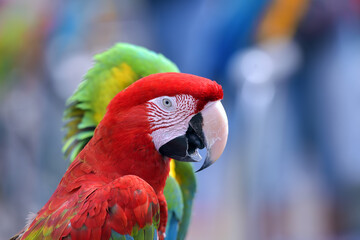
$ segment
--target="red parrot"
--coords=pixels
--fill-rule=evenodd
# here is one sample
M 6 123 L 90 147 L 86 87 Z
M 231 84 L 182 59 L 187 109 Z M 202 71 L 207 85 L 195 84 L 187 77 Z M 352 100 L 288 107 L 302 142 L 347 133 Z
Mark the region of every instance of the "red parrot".
M 222 87 L 214 81 L 193 75 L 181 73 L 168 72 L 149 75 L 138 80 L 116 95 L 108 104 L 106 113 L 96 128 L 93 136 L 70 165 L 52 196 L 31 222 L 17 235 L 12 239 L 144 239 L 164 239 L 168 215 L 167 204 L 164 194 L 164 188 L 169 172 L 171 159 L 187 162 L 199 161 L 198 149 L 206 148 L 208 152 L 201 170 L 207 167 L 219 158 L 225 147 L 228 131 L 226 114 L 220 101 L 223 97 Z

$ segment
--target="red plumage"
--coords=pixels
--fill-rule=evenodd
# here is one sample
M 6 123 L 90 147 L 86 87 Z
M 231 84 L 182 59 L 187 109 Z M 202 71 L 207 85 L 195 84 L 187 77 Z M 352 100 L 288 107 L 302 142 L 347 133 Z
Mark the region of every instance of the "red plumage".
M 216 82 L 192 75 L 179 73 L 164 73 L 160 74 L 154 74 L 139 80 L 115 96 L 108 106 L 108 111 L 96 129 L 93 137 L 69 167 L 51 198 L 40 211 L 22 237 L 36 236 L 38 229 L 41 236 L 49 236 L 53 239 L 69 236 L 73 239 L 109 239 L 112 230 L 122 234 L 130 234 L 134 226 L 142 227 L 160 220 L 159 231 L 165 232 L 167 217 L 167 207 L 163 191 L 169 171 L 169 159 L 163 156 L 155 149 L 148 120 L 146 102 L 151 99 L 161 96 L 173 96 L 179 94 L 190 94 L 198 100 L 197 111 L 201 110 L 207 102 L 221 99 L 223 95 L 221 87 Z

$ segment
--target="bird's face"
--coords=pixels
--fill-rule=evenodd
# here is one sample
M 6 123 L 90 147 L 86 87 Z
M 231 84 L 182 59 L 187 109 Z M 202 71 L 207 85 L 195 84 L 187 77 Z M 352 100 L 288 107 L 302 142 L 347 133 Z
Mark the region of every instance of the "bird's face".
M 228 122 L 226 114 L 220 100 L 212 101 L 207 102 L 202 108 L 199 105 L 204 103 L 189 94 L 181 94 L 173 96 L 163 96 L 155 98 L 147 102 L 148 118 L 150 125 L 152 138 L 156 149 L 163 155 L 179 161 L 192 162 L 200 161 L 201 157 L 198 150 L 205 148 L 207 149 L 207 156 L 202 166 L 199 171 L 209 166 L 219 158 L 225 147 L 228 134 Z
M 209 166 L 219 158 L 225 147 L 228 134 L 228 123 L 225 111 L 220 101 L 224 95 L 220 85 L 215 82 L 208 79 L 188 74 L 178 73 L 160 73 L 147 76 L 139 80 L 117 95 L 109 105 L 108 111 L 114 115 L 120 114 L 122 120 L 121 124 L 126 124 L 127 128 L 133 126 L 131 130 L 136 129 L 138 134 L 150 134 L 156 151 L 162 155 L 180 161 L 193 162 L 202 160 L 197 150 L 207 148 L 207 156 L 201 170 Z M 134 109 L 141 107 L 146 112 L 145 117 Z M 128 111 L 133 110 L 131 114 Z

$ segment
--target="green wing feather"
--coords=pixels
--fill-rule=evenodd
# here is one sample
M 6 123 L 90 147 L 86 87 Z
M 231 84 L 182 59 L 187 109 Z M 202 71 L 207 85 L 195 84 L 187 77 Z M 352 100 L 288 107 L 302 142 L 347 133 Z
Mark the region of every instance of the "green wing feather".
M 95 64 L 84 77 L 84 81 L 81 83 L 76 91 L 67 101 L 67 107 L 64 113 L 64 117 L 66 134 L 64 138 L 63 153 L 73 161 L 77 155 L 91 138 L 93 135 L 94 130 L 105 114 L 107 106 L 112 98 L 119 92 L 124 89 L 137 80 L 148 75 L 163 72 L 180 72 L 175 64 L 160 54 L 157 54 L 144 48 L 124 43 L 120 43 L 103 53 L 95 56 Z
M 190 222 L 192 207 L 192 205 L 196 190 L 196 179 L 192 165 L 190 163 L 184 162 L 175 161 L 175 165 L 176 181 L 179 185 L 181 190 L 183 201 L 183 214 L 180 222 L 179 229 L 177 235 L 177 239 L 180 240 L 186 239 L 185 238 L 188 228 Z
M 177 234 L 179 229 L 179 223 L 181 220 L 183 216 L 184 207 L 184 203 L 182 194 L 181 189 L 178 183 L 174 177 L 170 176 L 169 176 L 166 182 L 166 184 L 164 190 L 164 194 L 166 197 L 167 204 L 168 208 L 168 220 L 167 224 L 166 233 L 167 239 L 176 239 Z
M 157 238 L 157 230 L 152 226 L 148 225 L 146 226 L 135 233 L 132 233 L 132 236 L 128 235 L 122 235 L 114 231 L 112 231 L 110 240 L 156 240 Z
M 116 94 L 121 91 L 140 78 L 156 73 L 165 72 L 180 72 L 176 65 L 162 55 L 155 53 L 144 48 L 125 43 L 118 43 L 106 52 L 99 54 L 94 57 L 95 61 L 94 67 L 90 69 L 74 94 L 67 100 L 67 107 L 64 113 L 65 129 L 66 133 L 64 138 L 63 153 L 72 162 L 79 153 L 93 136 L 94 130 L 105 114 L 107 105 Z M 184 239 L 186 234 L 190 218 L 191 208 L 196 186 L 196 180 L 192 167 L 190 163 L 176 163 L 176 178 L 169 177 L 164 191 L 168 206 L 169 223 L 171 221 L 177 225 L 175 234 L 167 231 L 167 237 L 174 234 L 179 239 Z M 115 235 L 113 239 L 117 239 Z

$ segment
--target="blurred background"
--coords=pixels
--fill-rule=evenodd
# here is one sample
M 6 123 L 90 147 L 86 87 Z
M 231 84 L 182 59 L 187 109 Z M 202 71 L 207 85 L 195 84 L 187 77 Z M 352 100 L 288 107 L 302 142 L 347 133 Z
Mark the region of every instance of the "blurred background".
M 188 239 L 291 240 L 351 240 L 360 238 L 360 0 L 192 0 L 100 0 L 0 0 L 0 239 L 7 239 L 21 229 L 29 212 L 36 212 L 44 205 L 55 189 L 68 165 L 61 152 L 62 142 L 62 115 L 66 100 L 74 91 L 85 73 L 92 65 L 92 56 L 107 49 L 119 41 L 137 44 L 162 53 L 177 64 L 182 72 L 196 74 L 213 79 L 222 84 L 225 91 L 224 104 L 228 114 L 230 131 L 228 145 L 221 159 L 211 168 L 197 174 L 199 183 Z

